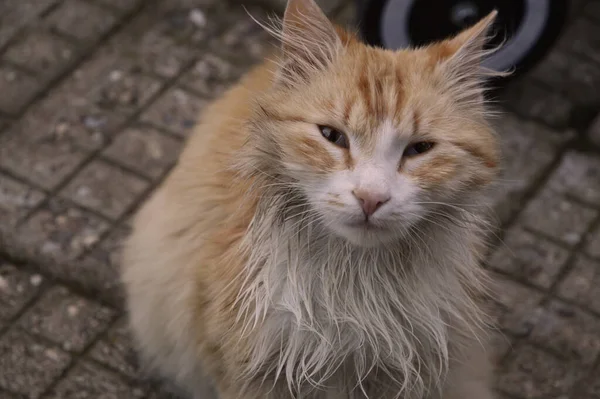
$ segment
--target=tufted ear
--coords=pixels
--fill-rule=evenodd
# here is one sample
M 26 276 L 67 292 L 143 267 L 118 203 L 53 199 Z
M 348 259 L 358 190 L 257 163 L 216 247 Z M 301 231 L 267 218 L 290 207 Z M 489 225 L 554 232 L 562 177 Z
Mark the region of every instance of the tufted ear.
M 334 26 L 329 20 L 314 0 L 289 0 L 284 16 L 282 31 L 279 36 L 282 42 L 282 50 L 283 54 L 280 69 L 280 79 L 285 82 L 296 83 L 306 79 L 310 74 L 323 69 L 327 67 L 341 47 L 341 41 Z
M 490 38 L 489 34 L 497 16 L 497 12 L 495 10 L 471 27 L 466 29 L 454 37 L 433 45 L 429 50 L 438 61 L 449 85 L 454 86 L 462 92 L 460 96 L 464 98 L 475 96 L 480 100 L 483 89 L 482 85 L 484 78 L 490 76 L 501 76 L 507 73 L 487 70 L 482 66 L 482 62 L 485 57 L 498 50 L 498 48 L 486 49 L 485 46 Z
M 453 38 L 447 41 L 447 45 L 451 50 L 455 50 L 449 60 L 450 66 L 455 68 L 473 70 L 480 69 L 481 62 L 488 52 L 485 51 L 485 45 L 488 41 L 491 28 L 497 17 L 497 11 L 495 10 L 471 27 L 463 31 Z

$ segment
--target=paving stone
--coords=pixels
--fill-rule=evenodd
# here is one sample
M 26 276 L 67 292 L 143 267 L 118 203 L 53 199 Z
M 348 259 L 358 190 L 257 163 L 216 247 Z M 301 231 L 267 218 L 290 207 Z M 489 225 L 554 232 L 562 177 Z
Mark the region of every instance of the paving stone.
M 500 220 L 505 223 L 516 211 L 521 209 L 523 205 L 522 200 L 524 195 L 534 182 L 538 180 L 551 164 L 563 143 L 570 138 L 571 134 L 558 134 L 537 124 L 523 121 L 511 115 L 504 115 L 496 124 L 501 141 L 502 153 L 504 158 L 502 175 L 499 180 L 497 190 L 493 193 L 492 202 Z
M 126 12 L 130 11 L 142 4 L 144 0 L 97 0 L 101 3 L 119 10 Z
M 284 11 L 287 4 L 287 0 L 245 0 L 241 2 L 244 4 L 260 4 L 271 8 L 275 11 L 280 12 L 280 13 Z M 326 14 L 331 14 L 335 10 L 346 3 L 346 0 L 316 0 L 317 3 Z
M 589 0 L 573 0 L 569 5 L 567 12 L 567 24 L 571 25 L 577 18 L 582 18 L 586 17 L 584 13 L 584 9 Z
M 135 112 L 159 89 L 160 83 L 152 79 L 131 71 L 127 65 L 118 65 L 94 59 L 76 72 L 72 81 L 65 85 L 63 90 L 43 104 L 44 108 L 30 117 L 42 120 L 45 114 L 54 114 L 49 135 L 53 141 L 71 143 L 83 149 L 96 150 L 108 143 L 113 135 L 123 127 L 131 113 Z M 66 109 L 61 104 L 70 104 Z
M 45 197 L 44 193 L 18 181 L 4 174 L 0 174 L 0 219 L 5 226 L 13 226 L 39 204 Z
M 148 186 L 147 182 L 125 171 L 100 160 L 96 160 L 87 165 L 65 188 L 60 195 L 65 198 L 71 199 L 77 203 L 113 219 L 119 218 L 141 196 Z
M 553 301 L 540 309 L 535 325 L 530 337 L 532 341 L 550 349 L 561 357 L 574 360 L 586 366 L 591 366 L 597 358 L 600 351 L 600 323 L 599 319 L 572 306 L 558 301 Z
M 135 71 L 114 69 L 97 88 L 95 88 L 92 94 L 93 102 L 100 108 L 129 114 L 137 110 L 148 102 L 151 97 L 155 95 L 162 86 L 162 82 L 141 73 Z
M 208 39 L 219 35 L 225 26 L 238 21 L 240 18 L 232 18 L 233 15 L 238 16 L 240 11 L 245 11 L 240 4 L 211 0 L 172 0 L 172 1 L 159 1 L 153 9 L 153 16 L 155 20 L 152 30 L 161 35 L 179 43 L 185 42 L 195 46 L 199 45 L 204 46 Z
M 150 178 L 157 178 L 163 175 L 169 167 L 175 163 L 181 147 L 181 142 L 174 138 L 162 134 L 150 127 L 133 127 L 126 130 L 118 136 L 109 147 L 105 150 L 103 154 L 115 162 L 130 168 Z
M 214 36 L 223 23 L 223 19 L 213 15 L 209 12 L 209 6 L 197 1 L 186 4 L 176 1 L 161 1 L 155 3 L 151 9 L 134 20 L 123 32 L 111 39 L 111 44 L 119 48 L 122 54 L 122 58 L 133 65 L 141 71 L 167 78 L 174 78 L 194 59 L 206 45 L 208 38 Z
M 16 393 L 23 394 L 32 399 L 39 398 L 41 393 L 50 386 L 53 381 L 61 375 L 70 362 L 70 356 L 58 349 L 39 342 L 26 333 L 17 329 L 13 329 L 0 338 L 0 387 Z
M 0 323 L 7 322 L 14 317 L 37 295 L 44 280 L 43 277 L 37 274 L 31 274 L 22 270 L 17 266 L 6 262 L 0 261 Z
M 585 4 L 583 14 L 587 16 L 596 23 L 600 22 L 600 4 L 597 3 L 599 2 L 593 1 L 589 1 Z
M 117 19 L 114 15 L 103 9 L 90 3 L 79 0 L 65 0 L 62 4 L 51 12 L 47 17 L 45 22 L 50 27 L 60 33 L 71 36 L 82 41 L 95 41 L 99 39 L 111 29 L 116 24 Z
M 563 268 L 569 256 L 569 252 L 551 242 L 524 230 L 519 226 L 515 226 L 508 231 L 504 238 L 504 242 L 491 256 L 489 262 L 493 268 L 528 282 L 541 288 L 548 289 L 553 283 L 559 273 Z
M 66 254 L 61 254 L 61 259 L 66 259 L 59 262 L 48 262 L 47 256 L 41 253 L 42 261 L 46 263 L 43 266 L 45 272 L 64 281 L 72 282 L 96 297 L 108 303 L 117 308 L 122 308 L 124 296 L 119 277 L 120 246 L 127 231 L 119 228 L 111 232 L 98 245 L 93 235 L 87 240 L 91 243 L 84 249 L 88 249 L 92 252 L 65 250 Z M 36 248 L 31 248 L 27 240 L 31 238 L 25 233 L 25 237 L 19 245 L 30 249 L 27 256 L 41 256 L 35 253 Z M 40 241 L 45 242 L 43 234 Z M 45 245 L 57 245 L 52 242 Z M 59 232 L 64 236 L 66 232 Z M 18 250 L 23 252 L 23 247 Z M 22 252 L 17 254 L 22 257 Z M 48 236 L 54 236 L 54 232 Z M 95 244 L 96 248 L 90 248 Z
M 60 114 L 59 118 L 54 123 L 50 125 L 47 134 L 48 139 L 58 143 L 63 143 L 74 146 L 83 151 L 89 151 L 99 149 L 108 143 L 115 132 L 126 123 L 127 117 L 128 116 L 93 106 L 91 107 L 71 108 Z
M 579 153 L 574 151 L 569 151 L 563 157 L 559 166 L 549 180 L 549 185 L 550 189 L 556 192 L 580 199 L 587 202 L 600 205 L 600 157 L 597 155 Z
M 31 140 L 27 132 L 18 128 L 14 128 L 0 136 L 0 165 L 16 175 L 45 189 L 51 190 L 64 181 L 83 161 L 86 157 L 85 153 L 64 142 L 54 142 L 46 139 L 36 140 Z
M 135 65 L 139 70 L 166 78 L 172 78 L 176 76 L 190 63 L 194 56 L 195 50 L 184 44 L 178 43 L 153 31 L 148 31 L 141 38 L 133 41 L 129 44 L 128 49 L 124 56 L 127 60 Z
M 50 393 L 49 398 L 56 399 L 82 399 L 95 398 L 118 399 L 133 399 L 145 397 L 145 392 L 139 388 L 129 386 L 118 376 L 88 362 L 80 362 L 67 375 Z
M 547 353 L 529 346 L 519 347 L 514 353 L 507 371 L 500 376 L 498 385 L 505 392 L 523 399 L 565 399 L 570 397 L 569 393 L 582 377 L 584 373 L 574 362 L 568 362 L 558 359 Z
M 356 4 L 353 2 L 347 2 L 338 13 L 337 11 L 333 17 L 333 21 L 339 25 L 348 29 L 352 30 L 356 30 L 357 20 L 357 15 Z
M 114 266 L 114 267 L 118 267 L 120 263 L 122 245 L 125 241 L 131 232 L 131 229 L 127 227 L 116 227 L 110 231 L 110 232 L 99 244 L 94 250 L 93 253 L 98 259 Z
M 226 19 L 223 15 L 219 16 L 213 15 L 210 9 L 213 7 L 197 2 L 183 2 L 189 4 L 178 4 L 179 2 L 161 2 L 158 7 L 157 14 L 160 13 L 161 17 L 157 19 L 152 29 L 156 35 L 177 43 L 188 43 L 191 45 L 204 45 L 207 40 L 220 29 L 218 24 L 227 24 Z
M 0 62 L 0 92 L 3 94 L 0 97 L 0 111 L 9 114 L 17 114 L 22 111 L 24 107 L 30 103 L 40 91 L 42 86 L 36 79 L 12 67 Z
M 120 277 L 119 268 L 102 262 L 90 254 L 84 254 L 81 258 L 67 263 L 51 265 L 49 268 L 49 272 L 66 280 L 77 284 L 82 287 L 88 292 L 95 297 L 116 308 L 122 308 L 124 305 L 124 293 L 120 283 Z
M 600 314 L 600 262 L 591 259 L 584 256 L 578 256 L 572 268 L 561 282 L 557 289 L 559 296 L 577 303 L 583 307 L 590 309 Z
M 35 30 L 30 32 L 15 43 L 10 46 L 4 55 L 4 57 L 14 63 L 33 71 L 37 74 L 45 77 L 54 75 L 74 60 L 75 54 L 75 48 L 68 42 L 48 32 L 39 30 Z
M 249 67 L 263 59 L 269 52 L 273 52 L 279 45 L 269 34 L 250 17 L 236 17 L 236 23 L 227 24 L 227 28 L 218 36 L 214 40 L 210 47 L 214 49 L 224 49 L 228 52 L 234 53 L 239 57 L 246 60 L 245 66 Z M 260 21 L 266 21 L 265 17 L 261 17 L 260 13 L 253 13 L 254 18 Z
M 10 40 L 14 38 L 15 33 L 22 29 L 26 25 L 34 20 L 39 15 L 49 7 L 61 0 L 24 0 L 17 2 L 10 2 L 6 1 L 0 2 L 0 48 L 5 46 Z
M 596 62 L 600 62 L 600 24 L 596 23 L 585 18 L 578 18 L 573 21 L 561 36 L 557 45 L 559 47 L 579 54 L 589 58 Z
M 179 88 L 173 88 L 165 93 L 142 114 L 141 120 L 170 131 L 182 137 L 188 136 L 195 124 L 201 110 L 207 103 L 207 101 L 199 98 Z
M 592 123 L 589 130 L 588 135 L 590 139 L 595 145 L 600 147 L 600 113 Z
M 200 94 L 210 98 L 216 98 L 238 80 L 246 69 L 241 67 L 240 62 L 237 63 L 230 60 L 236 56 L 223 57 L 212 53 L 205 53 L 196 63 L 192 69 L 185 75 L 181 78 L 181 84 Z
M 114 228 L 85 258 L 80 261 L 80 265 L 83 265 L 85 269 L 80 274 L 87 277 L 85 284 L 103 293 L 103 298 L 116 306 L 121 306 L 124 298 L 120 280 L 121 247 L 129 233 L 129 228 Z
M 576 396 L 579 398 L 584 399 L 600 399 L 600 370 L 598 369 L 592 373 L 591 378 L 589 378 L 587 382 L 589 382 L 585 386 L 583 395 Z
M 517 81 L 510 82 L 500 95 L 500 102 L 509 109 L 518 113 L 524 117 L 536 120 L 555 128 L 563 129 L 569 125 L 571 116 L 573 109 L 573 103 L 563 95 L 537 84 L 530 77 L 526 76 Z
M 96 88 L 103 85 L 117 74 L 124 75 L 136 73 L 135 68 L 123 59 L 123 53 L 124 49 L 110 39 L 105 44 L 96 49 L 85 62 L 81 64 L 59 85 L 53 91 L 57 97 L 59 97 L 73 105 L 78 106 L 91 103 L 91 101 L 88 97 Z
M 169 10 L 187 8 L 192 8 L 196 7 L 198 8 L 205 9 L 210 8 L 216 5 L 223 5 L 220 1 L 216 0 L 170 0 L 160 4 L 160 10 L 164 12 Z M 231 10 L 230 5 L 224 4 L 223 10 Z M 237 7 L 237 4 L 232 6 Z
M 59 263 L 67 262 L 75 259 L 87 249 L 97 242 L 102 234 L 108 227 L 107 223 L 92 214 L 74 207 L 61 200 L 53 198 L 43 207 L 39 210 L 16 231 L 22 245 L 31 252 L 35 258 L 42 256 L 47 261 L 53 261 Z
M 108 328 L 109 323 L 115 314 L 112 310 L 70 293 L 66 288 L 57 286 L 51 289 L 41 297 L 34 307 L 29 310 L 23 317 L 20 323 L 21 327 L 32 333 L 45 338 L 61 346 L 63 350 L 69 351 L 80 352 L 86 348 L 99 334 Z
M 163 383 L 152 389 L 152 394 L 147 399 L 181 399 L 186 397 L 187 395 L 183 390 L 177 387 L 172 384 L 167 383 Z M 208 388 L 201 397 L 203 399 L 218 399 L 218 398 L 214 390 Z
M 136 379 L 140 377 L 139 371 L 136 362 L 137 361 L 135 351 L 126 320 L 122 319 L 110 330 L 106 336 L 95 344 L 89 353 L 90 357 L 95 360 L 110 367 L 115 370 L 131 378 Z
M 490 309 L 489 313 L 495 320 L 496 325 L 503 331 L 511 334 L 515 336 L 524 336 L 528 335 L 534 326 L 539 313 L 538 306 L 542 299 L 542 294 L 523 285 L 503 277 L 497 276 L 493 276 L 494 286 L 494 300 L 489 304 Z
M 0 398 L 5 399 L 23 399 L 23 396 L 20 395 L 18 396 L 14 394 L 6 392 L 6 391 L 0 389 Z
M 576 245 L 580 242 L 598 214 L 597 210 L 576 203 L 550 191 L 546 190 L 531 201 L 526 208 L 522 217 L 522 222 L 524 226 L 572 246 Z
M 600 70 L 594 62 L 566 51 L 560 48 L 555 48 L 546 56 L 545 61 L 540 63 L 530 71 L 530 75 L 558 91 L 566 94 L 574 103 L 583 105 L 596 103 L 600 98 Z
M 600 225 L 597 225 L 595 229 L 590 234 L 586 239 L 585 252 L 591 256 L 600 259 Z
M 488 345 L 490 358 L 493 364 L 497 365 L 501 363 L 502 359 L 510 352 L 513 346 L 512 339 L 508 336 L 499 332 L 492 332 L 491 338 L 489 338 Z
M 107 86 L 110 81 L 110 76 L 115 74 L 128 75 L 127 65 L 117 64 L 118 57 L 112 50 L 103 48 L 97 52 L 95 56 L 74 72 L 47 95 L 28 110 L 27 117 L 20 121 L 15 129 L 21 140 L 48 142 L 67 147 L 76 147 L 88 152 L 99 148 L 107 143 L 112 135 L 123 126 L 129 114 L 110 109 L 102 108 L 95 102 L 102 88 Z

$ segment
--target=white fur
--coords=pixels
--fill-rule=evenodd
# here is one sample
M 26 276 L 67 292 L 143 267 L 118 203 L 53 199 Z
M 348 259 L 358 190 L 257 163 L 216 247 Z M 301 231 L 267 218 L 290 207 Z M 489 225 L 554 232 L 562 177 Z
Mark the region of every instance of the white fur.
M 381 124 L 376 151 L 368 156 L 361 154 L 358 145 L 352 146 L 356 164 L 352 171 L 332 172 L 329 178 L 307 178 L 306 174 L 287 167 L 286 172 L 301 179 L 288 190 L 283 183 L 263 187 L 261 204 L 244 243 L 249 258 L 244 289 L 237 300 L 242 309 L 240 317 L 248 332 L 255 332 L 251 359 L 243 378 L 255 386 L 262 384 L 266 392 L 273 388 L 270 398 L 280 398 L 283 392 L 293 392 L 301 398 L 431 398 L 444 388 L 445 377 L 453 360 L 462 358 L 462 351 L 472 351 L 484 322 L 471 295 L 481 289 L 483 279 L 474 247 L 481 244 L 486 222 L 478 213 L 478 194 L 465 195 L 460 205 L 435 201 L 397 170 L 406 145 L 390 122 Z M 372 223 L 385 229 L 369 229 L 347 226 L 347 220 L 362 220 L 364 216 L 352 190 L 362 185 L 391 191 L 392 199 L 374 213 Z M 346 205 L 342 208 L 328 206 L 326 200 L 333 194 Z M 328 394 L 327 387 L 334 387 L 335 395 Z M 481 382 L 479 389 L 486 391 L 485 383 Z M 427 162 L 425 156 L 414 162 Z
M 360 246 L 375 246 L 402 236 L 413 223 L 421 218 L 423 213 L 423 206 L 418 203 L 420 191 L 416 184 L 399 170 L 404 150 L 409 143 L 409 138 L 401 139 L 397 131 L 403 127 L 396 127 L 389 121 L 384 121 L 379 128 L 377 143 L 372 153 L 368 154 L 350 137 L 353 158 L 355 165 L 353 169 L 330 173 L 326 179 L 312 179 L 304 182 L 304 189 L 309 200 L 327 226 L 339 235 Z M 364 215 L 359 202 L 353 194 L 353 190 L 362 190 L 388 193 L 391 199 L 378 209 L 370 218 L 371 230 L 359 226 L 353 227 L 351 223 L 358 223 L 364 220 Z M 430 156 L 426 155 L 408 162 L 426 162 Z M 344 203 L 343 208 L 327 202 L 332 199 Z M 331 151 L 340 151 L 333 147 Z
M 259 213 L 247 243 L 252 250 L 246 287 L 239 300 L 245 311 L 242 316 L 249 330 L 261 331 L 253 345 L 253 355 L 245 376 L 251 380 L 266 378 L 266 383 L 283 379 L 298 397 L 325 398 L 323 391 L 311 392 L 314 387 L 322 388 L 333 385 L 339 391 L 362 392 L 372 398 L 417 398 L 428 397 L 441 388 L 450 360 L 474 342 L 482 324 L 476 305 L 470 300 L 471 283 L 480 284 L 477 262 L 467 244 L 476 239 L 477 224 L 463 220 L 461 227 L 437 217 L 433 223 L 423 222 L 412 228 L 408 240 L 374 248 L 358 247 L 332 235 L 311 216 L 292 217 L 284 222 L 278 222 L 281 210 L 276 203 L 270 203 L 263 213 Z

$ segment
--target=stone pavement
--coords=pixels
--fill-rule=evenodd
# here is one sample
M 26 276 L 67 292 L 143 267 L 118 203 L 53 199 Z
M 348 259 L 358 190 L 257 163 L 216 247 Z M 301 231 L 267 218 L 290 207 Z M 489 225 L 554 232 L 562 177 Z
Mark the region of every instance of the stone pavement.
M 145 380 L 138 371 L 124 321 L 121 292 L 117 283 L 118 248 L 129 228 L 131 214 L 171 168 L 199 110 L 244 72 L 270 45 L 265 34 L 247 16 L 239 2 L 219 0 L 22 0 L 0 2 L 0 249 L 0 398 L 167 398 L 160 387 Z M 503 399 L 600 399 L 600 117 L 596 118 L 600 110 L 600 1 L 574 1 L 568 29 L 548 58 L 524 77 L 511 83 L 497 98 L 506 111 L 498 121 L 506 158 L 504 175 L 494 201 L 503 229 L 487 263 L 501 285 L 499 302 L 491 304 L 505 338 L 498 338 L 495 353 L 499 369 L 497 387 Z M 353 13 L 343 3 L 329 1 L 329 11 L 347 22 Z M 261 18 L 263 11 L 250 5 L 250 13 Z

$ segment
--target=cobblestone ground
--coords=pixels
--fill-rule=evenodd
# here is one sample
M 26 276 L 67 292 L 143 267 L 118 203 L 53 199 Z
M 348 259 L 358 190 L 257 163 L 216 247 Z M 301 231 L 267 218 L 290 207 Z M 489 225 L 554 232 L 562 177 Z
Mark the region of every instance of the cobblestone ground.
M 218 0 L 24 0 L 0 3 L 0 251 L 0 398 L 167 398 L 155 384 L 148 383 L 138 371 L 123 318 L 122 297 L 117 281 L 118 251 L 133 212 L 170 169 L 199 110 L 254 63 L 271 44 L 239 5 Z M 498 98 L 507 112 L 498 122 L 506 157 L 504 177 L 494 203 L 503 224 L 502 243 L 490 254 L 488 265 L 501 285 L 499 301 L 493 306 L 505 338 L 497 338 L 498 390 L 503 398 L 539 399 L 560 398 L 600 399 L 600 119 L 594 120 L 600 109 L 600 2 L 574 2 L 567 31 L 549 57 L 525 77 L 513 82 Z M 351 17 L 351 10 L 329 1 L 328 9 L 342 21 Z M 262 16 L 261 9 L 249 8 L 254 15 Z

